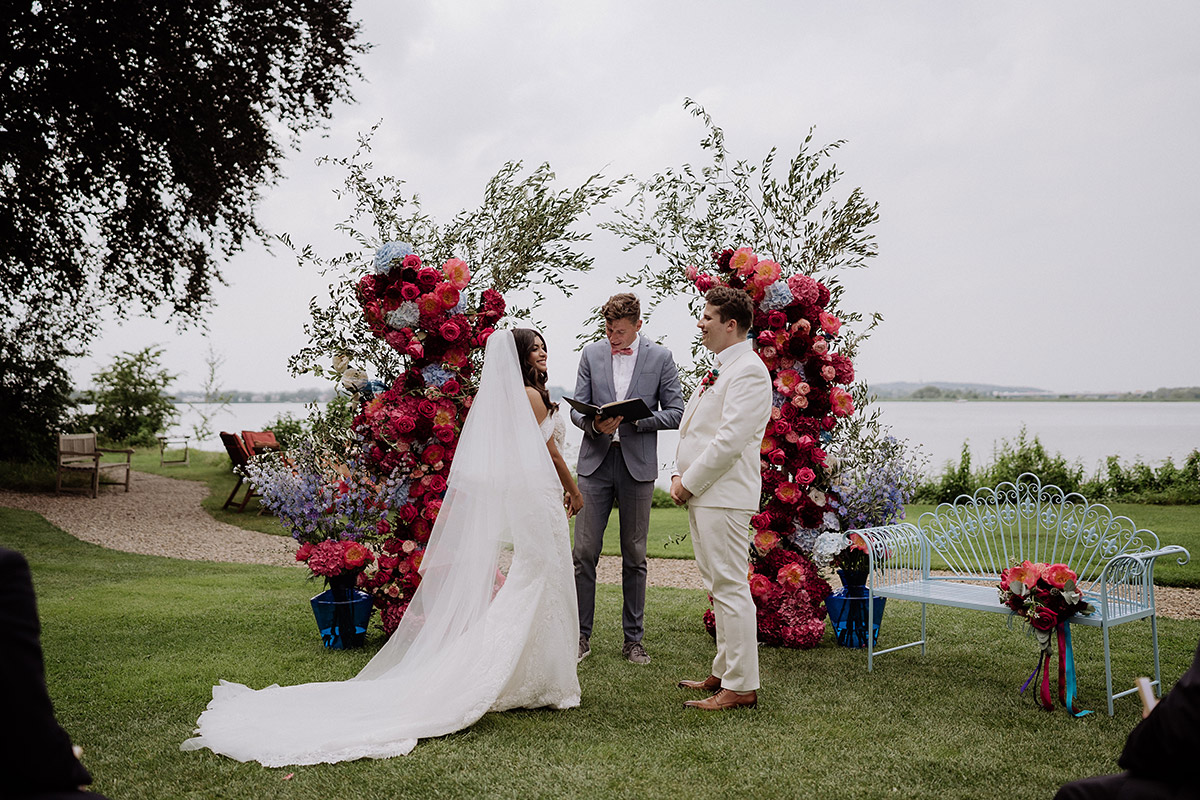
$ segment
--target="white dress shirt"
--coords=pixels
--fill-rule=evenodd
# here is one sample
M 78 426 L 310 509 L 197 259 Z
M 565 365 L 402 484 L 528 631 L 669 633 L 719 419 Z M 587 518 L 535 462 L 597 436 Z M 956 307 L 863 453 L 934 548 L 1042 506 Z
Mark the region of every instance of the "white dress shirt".
M 631 355 L 612 354 L 611 358 L 615 395 L 615 399 L 619 401 L 627 399 L 629 388 L 631 384 L 641 340 L 639 333 L 628 347 L 633 351 Z M 619 430 L 613 433 L 613 442 L 620 442 Z

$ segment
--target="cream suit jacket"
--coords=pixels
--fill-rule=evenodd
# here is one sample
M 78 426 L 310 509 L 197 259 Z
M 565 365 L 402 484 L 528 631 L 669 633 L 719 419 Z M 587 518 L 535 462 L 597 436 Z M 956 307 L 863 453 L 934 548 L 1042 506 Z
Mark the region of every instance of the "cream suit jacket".
M 694 506 L 757 510 L 760 504 L 761 486 L 760 447 L 771 412 L 772 386 L 768 371 L 748 340 L 726 348 L 718 357 L 718 379 L 702 391 L 698 386 L 685 408 L 680 426 L 680 435 L 676 458 L 676 471 L 683 485 L 693 496 L 688 502 Z

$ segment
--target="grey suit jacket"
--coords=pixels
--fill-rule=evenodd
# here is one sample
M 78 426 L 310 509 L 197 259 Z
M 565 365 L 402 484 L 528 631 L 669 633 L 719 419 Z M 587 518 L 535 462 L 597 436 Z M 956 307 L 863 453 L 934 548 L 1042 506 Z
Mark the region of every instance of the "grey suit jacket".
M 657 430 L 678 428 L 684 406 L 676 365 L 668 349 L 642 337 L 627 398 L 641 397 L 653 413 L 652 417 L 620 425 L 621 454 L 632 478 L 639 481 L 653 481 L 658 477 Z M 574 397 L 586 403 L 601 405 L 617 400 L 612 369 L 611 347 L 606 339 L 585 346 L 581 354 Z M 601 465 L 610 447 L 611 436 L 595 433 L 584 416 L 572 409 L 571 419 L 584 433 L 577 466 L 579 475 L 589 476 Z

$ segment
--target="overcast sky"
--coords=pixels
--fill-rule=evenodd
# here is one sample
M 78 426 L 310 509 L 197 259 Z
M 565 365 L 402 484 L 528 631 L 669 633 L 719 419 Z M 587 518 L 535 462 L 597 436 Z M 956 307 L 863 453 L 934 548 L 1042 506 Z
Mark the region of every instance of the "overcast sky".
M 267 191 L 259 215 L 266 227 L 332 255 L 351 245 L 333 227 L 351 211 L 332 194 L 343 178 L 336 168 L 314 166 L 317 156 L 349 156 L 359 133 L 382 120 L 372 156 L 379 172 L 403 178 L 440 220 L 479 202 L 485 182 L 506 160 L 549 161 L 566 188 L 597 172 L 646 178 L 667 167 L 707 161 L 698 145 L 704 127 L 681 108 L 685 96 L 699 101 L 724 129 L 731 154 L 757 163 L 773 145 L 789 158 L 811 127 L 818 143 L 847 140 L 832 160 L 879 206 L 878 255 L 867 270 L 846 275 L 845 306 L 885 317 L 858 357 L 857 374 L 866 381 L 962 381 L 1031 386 L 1057 391 L 1121 391 L 1200 384 L 1196 222 L 1200 212 L 1200 4 L 1193 2 L 737 2 L 460 2 L 361 0 L 355 10 L 373 50 L 363 58 L 355 105 L 337 107 L 326 134 L 307 137 L 285 165 L 285 180 Z M 208 337 L 149 319 L 111 325 L 72 371 L 80 388 L 116 353 L 160 343 L 179 390 L 201 387 L 207 347 L 226 359 L 219 378 L 225 388 L 258 391 L 318 384 L 288 376 L 286 359 L 301 347 L 309 298 L 327 292 L 324 278 L 301 270 L 286 249 L 254 246 L 228 263 Z M 551 384 L 574 385 L 575 335 L 592 306 L 618 289 L 614 279 L 641 264 L 611 234 L 600 232 L 587 248 L 599 261 L 574 298 L 553 297 L 536 320 L 549 339 Z M 686 363 L 694 330 L 681 311 L 669 309 L 647 324 Z

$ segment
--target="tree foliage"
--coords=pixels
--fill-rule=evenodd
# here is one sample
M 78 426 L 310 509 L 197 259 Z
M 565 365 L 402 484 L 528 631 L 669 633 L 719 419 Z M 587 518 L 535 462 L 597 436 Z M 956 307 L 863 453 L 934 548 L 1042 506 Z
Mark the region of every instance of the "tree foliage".
M 74 406 L 69 375 L 60 363 L 61 358 L 69 354 L 65 350 L 51 346 L 48 351 L 29 347 L 25 331 L 19 325 L 12 336 L 0 336 L 0 418 L 4 421 L 6 430 L 0 438 L 0 460 L 24 463 L 46 463 L 54 461 L 57 448 L 57 435 L 66 425 Z
M 148 446 L 154 444 L 156 435 L 164 431 L 177 414 L 173 397 L 166 392 L 176 376 L 170 374 L 161 366 L 162 348 L 148 347 L 136 352 L 126 352 L 115 357 L 112 364 L 93 375 L 94 389 L 84 394 L 84 401 L 95 405 L 94 412 L 81 418 L 82 425 L 94 428 L 103 441 L 116 444 Z
M 261 187 L 277 179 L 283 152 L 278 136 L 286 130 L 292 141 L 327 117 L 334 101 L 350 99 L 348 79 L 358 73 L 351 59 L 365 49 L 349 16 L 351 0 L 261 0 L 252 4 L 227 0 L 108 0 L 104 2 L 18 0 L 0 5 L 0 23 L 6 33 L 0 55 L 0 302 L 22 321 L 35 324 L 50 310 L 70 323 L 57 331 L 81 341 L 95 328 L 102 301 L 119 315 L 165 307 L 187 324 L 210 303 L 213 285 L 221 280 L 220 263 L 241 248 L 247 237 L 263 234 L 253 216 Z
M 546 163 L 526 173 L 522 162 L 507 162 L 486 184 L 480 206 L 458 212 L 448 222 L 438 223 L 423 209 L 419 195 L 408 191 L 402 178 L 376 174 L 369 156 L 372 131 L 361 136 L 357 151 L 349 157 L 322 160 L 345 170 L 346 176 L 340 196 L 354 202 L 349 216 L 336 226 L 354 242 L 354 248 L 332 259 L 319 256 L 310 245 L 297 249 L 301 266 L 318 270 L 332 279 L 329 297 L 310 300 L 311 321 L 304 327 L 310 343 L 288 362 L 293 374 L 327 375 L 330 356 L 344 355 L 355 368 L 373 368 L 373 377 L 389 384 L 402 369 L 400 354 L 369 332 L 355 293 L 358 280 L 368 270 L 374 250 L 386 241 L 402 241 L 410 244 L 426 263 L 438 265 L 450 258 L 462 258 L 472 270 L 468 305 L 473 308 L 482 290 L 493 288 L 506 296 L 509 316 L 529 319 L 549 292 L 569 293 L 575 289 L 570 276 L 591 270 L 594 261 L 576 247 L 590 235 L 575 228 L 575 222 L 614 194 L 624 180 L 607 181 L 600 173 L 591 176 L 576 188 L 555 188 L 556 175 Z M 513 302 L 519 297 L 528 297 L 525 306 Z M 290 237 L 281 237 L 291 247 Z
M 777 168 L 777 148 L 772 148 L 759 165 L 732 157 L 726 147 L 725 134 L 699 104 L 689 98 L 683 106 L 703 122 L 707 132 L 700 144 L 712 157 L 711 164 L 667 169 L 638 184 L 635 195 L 614 221 L 600 225 L 625 239 L 625 251 L 640 248 L 647 253 L 644 265 L 623 281 L 647 288 L 650 309 L 667 299 L 683 294 L 698 315 L 704 300 L 693 291 L 685 272 L 689 264 L 707 268 L 715 251 L 746 246 L 780 264 L 785 275 L 802 274 L 820 280 L 832 293 L 827 309 L 846 324 L 839 339 L 838 352 L 853 360 L 859 347 L 882 318 L 847 309 L 841 301 L 845 290 L 839 274 L 846 269 L 865 268 L 878 251 L 871 226 L 878 221 L 878 206 L 857 187 L 837 197 L 842 171 L 828 159 L 844 142 L 840 140 L 815 148 L 811 129 L 781 175 Z M 880 437 L 878 413 L 865 414 L 870 401 L 866 383 L 860 379 L 850 388 L 858 411 L 840 426 L 832 452 L 852 462 L 854 449 L 848 443 Z M 693 381 L 706 367 L 699 363 Z M 693 357 L 701 345 L 693 344 Z

